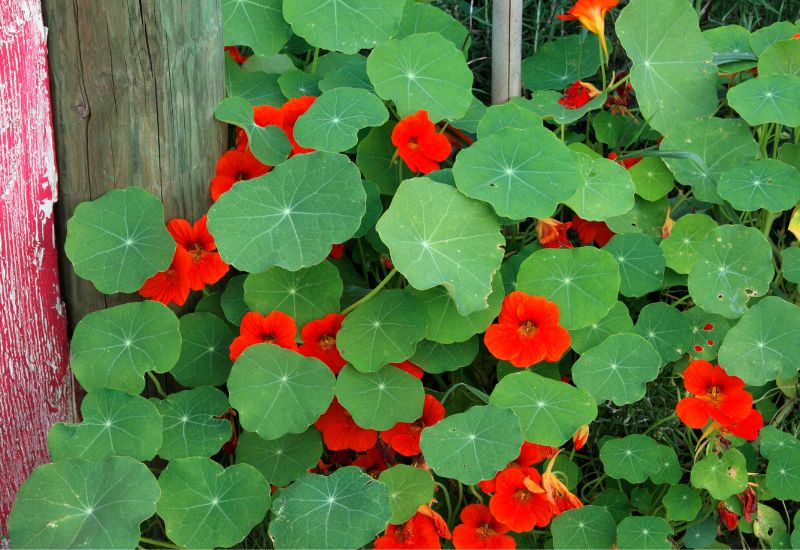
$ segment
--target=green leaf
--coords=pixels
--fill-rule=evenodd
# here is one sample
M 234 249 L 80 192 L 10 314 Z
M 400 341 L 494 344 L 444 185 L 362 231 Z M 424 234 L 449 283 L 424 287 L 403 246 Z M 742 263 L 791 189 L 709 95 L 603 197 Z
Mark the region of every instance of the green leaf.
M 657 472 L 650 474 L 650 481 L 656 484 L 668 484 L 673 485 L 679 482 L 683 476 L 683 471 L 681 467 L 676 453 L 673 447 L 667 445 L 659 444 L 658 447 L 661 460 L 661 469 Z
M 620 276 L 618 266 L 612 255 L 607 252 L 591 247 L 583 247 L 572 249 L 543 249 L 535 252 L 521 265 L 517 280 L 517 289 L 534 295 L 540 295 L 556 303 L 559 307 L 562 325 L 569 330 L 574 330 L 587 327 L 603 318 L 617 302 L 617 297 L 620 285 Z
M 331 52 L 319 58 L 316 74 L 321 77 L 318 83 L 318 88 L 324 92 L 338 87 L 361 88 L 368 91 L 372 91 L 372 85 L 368 78 L 366 71 L 367 57 L 360 54 L 347 55 L 337 52 Z M 323 61 L 327 59 L 338 61 L 327 64 Z
M 580 388 L 585 388 L 597 401 L 612 400 L 617 406 L 633 403 L 644 397 L 646 383 L 655 379 L 658 375 L 662 362 L 661 358 L 656 349 L 646 340 L 637 334 L 625 333 L 610 336 L 598 345 L 585 352 L 572 367 L 573 382 Z
M 572 209 L 583 219 L 596 221 L 627 213 L 634 205 L 635 186 L 627 170 L 615 162 L 604 158 L 592 159 L 586 155 L 579 155 L 583 169 L 584 182 L 580 184 L 573 196 L 564 201 Z
M 229 347 L 235 335 L 226 322 L 212 313 L 190 313 L 180 318 L 180 330 L 182 341 L 180 355 L 176 364 L 170 371 L 178 383 L 185 387 L 210 386 L 220 386 L 226 382 L 231 368 L 231 362 L 229 356 Z
M 399 422 L 412 423 L 421 417 L 425 392 L 419 379 L 392 365 L 387 365 L 376 372 L 362 373 L 349 364 L 338 374 L 335 390 L 336 397 L 340 403 L 351 415 L 356 424 L 364 428 L 378 430 L 387 430 Z
M 632 483 L 642 483 L 652 474 L 658 472 L 661 468 L 661 460 L 658 445 L 653 439 L 647 436 L 638 434 L 634 434 L 621 438 L 609 439 L 600 449 L 600 457 L 606 474 L 615 479 L 624 479 Z
M 636 91 L 638 102 L 642 113 L 652 127 L 663 133 L 673 126 L 682 124 L 689 119 L 712 115 L 718 107 L 716 68 L 712 63 L 712 52 L 701 34 L 698 23 L 698 14 L 686 0 L 665 0 L 655 3 L 645 0 L 633 0 L 620 14 L 615 24 L 616 31 L 622 45 L 633 62 L 631 70 L 631 82 Z
M 670 130 L 660 145 L 660 151 L 675 151 L 695 154 L 705 166 L 699 166 L 690 158 L 664 158 L 664 161 L 673 173 L 677 181 L 684 185 L 691 185 L 695 196 L 703 201 L 721 204 L 722 200 L 717 192 L 717 184 L 715 180 L 725 171 L 747 161 L 755 160 L 760 154 L 758 145 L 755 141 L 749 128 L 739 119 L 708 118 L 692 121 L 686 121 Z
M 649 201 L 636 197 L 634 203 L 634 207 L 629 211 L 623 215 L 610 218 L 606 220 L 607 225 L 612 232 L 617 233 L 642 233 L 653 238 L 661 238 L 663 226 L 669 205 L 666 197 L 656 201 Z
M 169 308 L 159 302 L 145 301 L 124 304 L 88 314 L 76 325 L 71 344 L 71 358 L 70 367 L 83 388 L 88 391 L 103 388 L 117 389 L 132 394 L 140 394 L 146 384 L 143 377 L 146 371 L 167 372 L 174 366 L 180 353 L 181 341 L 178 319 Z
M 266 315 L 275 310 L 283 312 L 295 319 L 299 327 L 310 321 L 321 318 L 329 313 L 338 311 L 343 290 L 343 284 L 337 268 L 330 262 L 324 261 L 316 265 L 295 271 L 291 271 L 275 266 L 262 273 L 249 274 L 244 283 L 244 299 L 250 309 Z
M 620 293 L 629 297 L 640 297 L 661 287 L 665 266 L 665 261 L 663 253 L 656 243 L 649 236 L 631 233 L 616 235 L 602 248 L 612 255 L 618 264 L 621 278 Z
M 233 97 L 222 100 L 213 113 L 218 120 L 241 127 L 248 137 L 248 144 L 254 156 L 263 163 L 274 166 L 284 162 L 291 149 L 291 145 L 285 133 L 279 126 L 273 125 L 262 127 L 255 123 L 253 109 L 248 100 L 242 97 Z
M 660 517 L 650 516 L 632 516 L 623 519 L 617 527 L 617 547 L 621 550 L 627 550 L 631 549 L 642 550 L 661 549 L 668 550 L 673 548 L 670 538 L 674 532 L 667 521 Z
M 231 278 L 227 283 L 220 299 L 220 306 L 223 311 L 226 320 L 230 323 L 236 326 L 240 325 L 243 317 L 249 310 L 247 305 L 244 300 L 244 285 L 247 275 L 243 274 Z
M 763 159 L 749 162 L 727 170 L 720 176 L 718 188 L 719 194 L 737 210 L 752 211 L 763 209 L 773 212 L 779 212 L 790 209 L 800 201 L 800 172 L 792 166 L 777 160 L 769 159 Z
M 542 118 L 528 107 L 529 101 L 518 98 L 513 98 L 519 100 L 491 106 L 486 109 L 483 116 L 478 124 L 477 133 L 479 139 L 485 138 L 493 134 L 498 133 L 508 128 L 519 129 L 526 129 L 532 127 L 542 127 Z
M 278 486 L 284 486 L 301 477 L 311 468 L 317 465 L 318 461 L 322 455 L 323 448 L 321 434 L 312 426 L 307 430 L 299 434 L 288 434 L 277 439 L 268 441 L 251 432 L 244 431 L 240 434 L 236 450 L 236 463 L 247 463 L 258 469 L 267 481 Z
M 793 283 L 800 284 L 800 248 L 795 247 L 793 248 L 787 248 L 782 251 L 782 273 L 784 278 L 788 281 Z
M 426 290 L 441 284 L 453 298 L 459 314 L 466 315 L 488 308 L 487 298 L 492 290 L 492 278 L 502 262 L 504 241 L 497 219 L 484 204 L 465 197 L 451 186 L 434 182 L 428 178 L 414 178 L 401 183 L 389 207 L 377 223 L 376 228 L 382 240 L 389 248 L 394 265 L 406 278 L 411 286 L 419 290 Z
M 716 313 L 728 318 L 740 317 L 747 309 L 747 303 L 751 298 L 765 294 L 768 290 L 774 274 L 771 246 L 761 232 L 757 229 L 740 225 L 724 225 L 711 231 L 698 247 L 698 260 L 689 274 L 688 285 L 689 291 L 696 304 L 711 313 Z
M 780 21 L 754 31 L 750 37 L 750 44 L 754 53 L 759 56 L 770 46 L 779 41 L 791 39 L 794 34 L 800 31 L 796 24 L 787 21 Z
M 167 269 L 173 257 L 176 246 L 164 223 L 164 211 L 161 202 L 149 192 L 137 187 L 129 187 L 124 189 L 113 189 L 95 200 L 79 204 L 67 224 L 67 234 L 64 250 L 78 276 L 91 281 L 99 291 L 108 294 L 137 291 L 149 277 Z
M 225 46 L 235 46 L 242 45 L 249 46 L 256 55 L 269 56 L 278 53 L 291 36 L 291 30 L 288 24 L 284 21 L 281 10 L 281 0 L 223 0 L 221 5 L 223 21 L 223 37 Z
M 765 458 L 769 459 L 775 451 L 785 448 L 789 448 L 800 449 L 800 441 L 794 436 L 781 430 L 774 426 L 768 425 L 762 428 L 759 432 L 759 453 Z
M 780 449 L 771 454 L 766 472 L 766 478 L 767 486 L 774 497 L 783 500 L 800 501 L 800 448 L 795 447 L 791 448 L 786 448 Z
M 557 380 L 552 380 L 529 371 L 525 371 L 505 376 L 495 387 L 490 397 L 490 404 L 510 409 L 518 416 L 524 438 L 528 441 L 542 445 L 559 446 L 569 440 L 581 425 L 589 423 L 597 417 L 597 407 L 595 401 L 588 392 Z
M 764 298 L 747 311 L 738 323 L 726 333 L 719 351 L 719 360 L 729 374 L 740 377 L 749 385 L 761 386 L 775 379 L 780 375 L 784 377 L 794 376 L 800 366 L 800 307 L 775 296 L 769 296 Z
M 733 73 L 743 71 L 753 67 L 757 64 L 755 60 L 746 60 L 722 63 L 719 62 L 720 56 L 736 54 L 754 54 L 750 45 L 750 31 L 739 25 L 726 25 L 705 30 L 702 34 L 712 51 L 716 63 L 720 65 L 721 72 L 728 73 Z
M 411 292 L 403 290 L 385 290 L 357 308 L 346 317 L 337 336 L 337 346 L 343 358 L 361 372 L 376 372 L 389 363 L 402 361 L 412 356 L 418 342 L 424 338 L 427 322 L 424 311 L 421 305 Z
M 666 494 L 663 498 L 663 502 L 670 521 L 691 521 L 696 518 L 702 506 L 702 501 L 699 494 L 693 489 L 687 485 L 678 484 L 670 486 Z
M 596 346 L 613 334 L 632 332 L 634 326 L 629 311 L 623 302 L 617 302 L 612 308 L 607 315 L 598 321 L 584 328 L 570 331 L 572 349 L 577 353 L 581 354 L 587 350 Z
M 419 342 L 415 353 L 409 361 L 419 366 L 426 372 L 437 374 L 456 370 L 471 364 L 477 355 L 479 348 L 478 337 L 474 336 L 466 341 L 447 344 L 426 340 Z
M 383 126 L 371 129 L 359 143 L 357 148 L 356 163 L 366 180 L 374 181 L 380 189 L 381 194 L 390 195 L 394 193 L 400 182 L 412 176 L 411 172 L 401 159 L 395 158 L 396 150 L 391 141 L 391 134 L 395 123 L 391 122 Z
M 431 120 L 437 122 L 446 118 L 458 119 L 464 116 L 472 101 L 473 76 L 462 53 L 446 39 L 437 33 L 421 33 L 398 39 L 393 39 L 375 48 L 370 54 L 367 61 L 367 72 L 378 96 L 385 100 L 394 100 L 400 117 L 404 117 L 421 110 L 426 110 Z M 402 4 L 394 0 L 388 0 L 397 5 Z
M 557 550 L 565 549 L 584 550 L 590 550 L 598 548 L 609 548 L 614 545 L 616 538 L 616 523 L 610 513 L 602 507 L 589 505 L 579 508 L 567 510 L 553 518 L 551 528 L 553 539 L 553 548 Z
M 599 507 L 610 513 L 615 522 L 611 527 L 612 537 L 615 537 L 616 529 L 616 522 L 620 521 L 625 517 L 629 516 L 631 512 L 629 497 L 619 489 L 609 488 L 603 491 L 596 496 L 594 502 L 594 506 Z M 586 506 L 580 509 L 591 508 L 591 506 Z
M 768 123 L 777 123 L 793 127 L 800 125 L 800 76 L 785 74 L 774 74 L 754 78 L 737 85 L 729 90 L 727 97 L 730 107 L 736 111 L 746 122 L 752 126 Z
M 358 133 L 362 128 L 380 126 L 388 120 L 389 113 L 381 100 L 367 90 L 341 87 L 323 93 L 297 121 L 294 130 L 294 135 L 299 144 L 305 147 L 325 151 L 337 152 L 349 150 L 358 143 Z
M 701 307 L 694 307 L 682 313 L 689 321 L 693 336 L 693 341 L 689 351 L 692 358 L 710 361 L 716 359 L 719 349 L 724 338 L 730 327 L 730 322 L 722 316 L 705 312 Z
M 141 523 L 154 514 L 161 493 L 157 483 L 147 466 L 128 457 L 111 457 L 99 463 L 76 459 L 38 466 L 18 489 L 14 506 L 8 518 L 8 530 L 16 548 L 64 548 L 73 547 L 96 548 L 134 548 L 139 542 Z
M 252 106 L 267 105 L 279 107 L 286 101 L 278 83 L 278 75 L 259 71 L 253 72 L 244 70 L 230 57 L 226 55 L 225 64 L 225 83 L 227 96 L 239 96 L 245 98 Z
M 454 118 L 448 120 L 453 126 L 466 132 L 472 133 L 476 133 L 479 122 L 485 114 L 487 110 L 487 108 L 482 101 L 473 96 L 469 107 L 465 115 L 456 119 Z M 513 103 L 513 99 L 509 101 Z
M 575 109 L 566 107 L 558 102 L 562 96 L 561 92 L 546 90 L 538 90 L 533 93 L 533 96 L 530 102 L 531 109 L 545 119 L 560 125 L 567 125 L 580 119 L 590 111 L 601 109 L 605 103 L 608 95 L 604 92 L 598 96 L 592 99 L 583 106 Z
M 231 436 L 231 425 L 228 420 L 217 418 L 224 414 L 228 408 L 228 400 L 224 393 L 217 389 L 207 386 L 203 386 L 171 394 L 157 404 L 164 421 L 163 444 L 158 455 L 165 460 L 197 456 L 207 457 L 216 453 Z
M 286 54 L 278 54 L 270 56 L 261 56 L 255 55 L 248 57 L 242 65 L 242 69 L 249 72 L 261 72 L 280 75 L 293 70 L 296 68 L 294 62 L 290 56 Z
M 596 140 L 607 145 L 612 149 L 616 149 L 629 146 L 639 135 L 641 131 L 647 131 L 643 129 L 643 120 L 634 117 L 617 114 L 613 114 L 608 111 L 602 111 L 591 118 L 591 126 L 594 131 Z
M 288 98 L 295 98 L 305 96 L 316 96 L 320 94 L 318 83 L 319 79 L 318 75 L 308 73 L 298 69 L 294 69 L 281 74 L 278 78 L 278 83 L 283 95 Z
M 129 456 L 141 461 L 152 460 L 161 446 L 162 419 L 156 407 L 145 398 L 110 389 L 99 389 L 86 394 L 81 404 L 81 414 L 82 422 L 77 424 L 57 423 L 52 427 L 48 436 L 48 446 L 53 462 L 71 458 L 83 458 L 93 460 L 102 460 L 112 456 Z
M 395 0 L 332 0 L 321 3 L 317 0 L 283 0 L 283 14 L 295 33 L 304 39 L 311 45 L 324 50 L 333 50 L 351 54 L 384 43 L 398 31 L 403 11 L 403 3 Z
M 236 464 L 227 468 L 205 457 L 175 459 L 170 462 L 160 475 L 159 480 L 162 496 L 158 504 L 157 513 L 164 521 L 166 533 L 170 540 L 179 545 L 191 548 L 212 548 L 233 546 L 242 541 L 254 526 L 264 519 L 271 501 L 269 486 L 256 468 L 246 464 Z
M 486 406 L 473 406 L 465 412 L 452 415 L 423 430 L 420 443 L 421 450 L 426 462 L 438 476 L 455 479 L 469 485 L 474 485 L 479 481 L 492 478 L 518 456 L 523 440 L 519 425 L 519 421 L 511 410 L 493 405 Z
M 796 76 L 800 76 L 800 43 L 795 39 L 790 39 L 777 42 L 768 48 L 759 56 L 758 65 L 758 74 L 762 76 L 774 74 L 787 74 Z
M 546 42 L 540 46 L 536 52 L 522 61 L 522 77 L 525 88 L 532 90 L 550 89 L 555 90 L 562 90 L 578 80 L 594 75 L 598 70 L 600 61 L 598 50 L 597 38 L 591 34 L 586 38 L 580 35 L 571 35 Z
M 666 266 L 678 273 L 685 274 L 689 273 L 699 258 L 698 251 L 700 244 L 711 231 L 717 227 L 717 223 L 710 217 L 704 214 L 686 214 L 678 219 L 673 226 L 668 237 L 659 243 L 666 261 Z
M 706 489 L 713 498 L 721 500 L 746 490 L 747 484 L 747 467 L 745 457 L 737 449 L 729 449 L 720 455 L 710 454 L 694 464 L 691 471 L 691 483 L 694 487 Z
M 460 22 L 444 11 L 436 6 L 411 0 L 407 0 L 405 6 L 399 30 L 395 37 L 404 38 L 414 34 L 436 32 L 452 43 L 456 49 L 466 52 L 469 42 L 469 32 Z
M 367 196 L 366 203 L 366 211 L 362 219 L 360 227 L 353 237 L 357 238 L 362 237 L 374 229 L 373 228 L 383 212 L 383 205 L 380 196 L 380 189 L 377 184 L 368 180 L 361 180 Z
M 663 363 L 668 363 L 677 360 L 688 351 L 693 340 L 693 335 L 688 319 L 676 308 L 664 302 L 657 302 L 646 305 L 640 312 L 634 331 L 650 343 L 659 354 Z
M 378 479 L 381 483 L 385 484 L 389 494 L 389 501 L 392 512 L 390 524 L 399 525 L 403 523 L 416 513 L 419 506 L 429 503 L 433 497 L 434 491 L 434 484 L 431 474 L 426 470 L 402 464 L 399 464 L 381 472 Z
M 636 188 L 636 194 L 649 201 L 655 201 L 667 195 L 674 187 L 674 181 L 673 176 L 669 169 L 659 157 L 645 157 L 640 161 L 629 169 L 628 172 Z
M 275 265 L 293 271 L 319 263 L 329 254 L 332 244 L 343 243 L 355 233 L 365 212 L 366 196 L 357 167 L 344 155 L 325 152 L 314 152 L 295 156 L 263 176 L 238 184 L 218 199 L 208 212 L 208 227 L 224 260 L 242 271 L 261 272 Z
M 274 502 L 269 529 L 269 534 L 276 549 L 292 549 L 307 548 L 326 549 L 359 548 L 373 540 L 386 526 L 392 515 L 388 490 L 384 484 L 375 480 L 358 468 L 348 466 L 339 469 L 329 476 L 307 474 L 279 493 Z
M 688 526 L 682 542 L 689 548 L 693 548 L 702 549 L 710 547 L 714 542 L 717 535 L 717 518 L 711 514 L 708 518 L 698 523 L 693 523 Z

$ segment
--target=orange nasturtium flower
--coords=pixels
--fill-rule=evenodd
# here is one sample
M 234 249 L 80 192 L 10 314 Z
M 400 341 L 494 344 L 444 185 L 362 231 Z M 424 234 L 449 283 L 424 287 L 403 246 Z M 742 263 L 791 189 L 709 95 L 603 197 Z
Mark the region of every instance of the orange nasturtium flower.
M 572 438 L 574 448 L 576 451 L 582 449 L 588 439 L 588 437 L 590 432 L 588 424 L 584 424 L 579 427 L 574 434 Z
M 578 80 L 565 89 L 564 93 L 557 102 L 568 109 L 578 109 L 584 106 L 592 99 L 602 94 L 595 86 L 590 83 Z
M 570 336 L 567 330 L 559 324 L 559 311 L 557 305 L 539 296 L 532 296 L 520 291 L 515 291 L 505 297 L 497 323 L 488 327 L 484 339 L 488 350 L 496 358 L 509 361 L 514 367 L 525 368 L 544 360 L 551 362 L 558 361 L 570 346 Z
M 545 471 L 542 475 L 541 487 L 544 489 L 548 499 L 553 506 L 555 516 L 567 510 L 582 507 L 583 505 L 579 498 L 571 492 L 558 478 L 552 471 L 555 460 L 554 456 L 550 461 Z
M 567 231 L 572 227 L 572 222 L 560 222 L 552 218 L 544 218 L 537 221 L 536 227 L 539 243 L 545 248 L 574 248 L 567 236 Z
M 227 151 L 221 155 L 216 165 L 216 174 L 211 183 L 210 190 L 212 201 L 216 201 L 221 195 L 231 189 L 236 183 L 258 177 L 267 173 L 272 168 L 260 162 L 248 148 L 242 151 L 236 150 Z
M 723 368 L 702 360 L 696 360 L 689 364 L 683 374 L 685 388 L 693 395 L 680 400 L 676 407 L 676 413 L 683 423 L 692 428 L 704 428 L 710 418 L 722 425 L 729 425 L 743 421 L 750 414 L 752 406 L 752 396 L 744 388 L 744 382 L 738 377 L 728 375 Z
M 489 504 L 490 511 L 495 518 L 516 532 L 528 532 L 536 526 L 542 527 L 547 525 L 553 515 L 554 508 L 549 500 L 545 491 L 540 485 L 541 477 L 535 469 L 508 468 L 500 472 L 496 479 L 496 492 L 491 498 Z
M 166 271 L 157 273 L 146 280 L 142 287 L 138 291 L 141 296 L 155 300 L 165 304 L 174 303 L 180 306 L 184 304 L 191 290 L 190 277 L 189 273 L 191 265 L 191 259 L 187 251 L 177 245 L 171 264 Z
M 403 548 L 420 549 L 441 549 L 440 537 L 450 539 L 451 535 L 444 519 L 427 505 L 422 505 L 419 509 L 411 518 L 401 525 L 389 525 L 384 534 L 376 539 L 373 548 L 378 549 L 399 549 Z
M 420 438 L 423 429 L 437 423 L 445 417 L 445 410 L 442 404 L 432 395 L 426 394 L 421 417 L 413 423 L 399 422 L 389 429 L 381 432 L 381 439 L 399 454 L 406 456 L 414 456 L 420 454 Z
M 167 228 L 179 247 L 184 249 L 188 254 L 191 260 L 190 267 L 188 271 L 191 290 L 202 290 L 205 285 L 215 283 L 228 272 L 230 266 L 222 260 L 220 255 L 216 250 L 214 239 L 207 229 L 207 216 L 204 215 L 192 225 L 185 219 L 174 219 L 167 223 Z
M 454 546 L 457 550 L 486 549 L 496 549 L 500 550 L 516 548 L 515 538 L 505 534 L 509 531 L 508 527 L 493 517 L 488 507 L 481 504 L 471 504 L 464 507 L 460 514 L 461 523 L 454 528 L 452 541 Z
M 336 335 L 341 327 L 344 316 L 338 313 L 329 313 L 321 319 L 313 320 L 303 326 L 301 333 L 302 343 L 299 348 L 299 353 L 305 356 L 317 358 L 328 366 L 334 374 L 338 374 L 347 362 L 341 356 L 336 346 Z
M 598 35 L 607 60 L 609 55 L 604 33 L 604 22 L 605 14 L 619 3 L 619 0 L 578 0 L 566 14 L 557 15 L 558 18 L 565 21 L 570 20 L 577 20 L 589 31 Z
M 296 331 L 296 324 L 293 318 L 279 311 L 273 311 L 266 316 L 262 316 L 259 312 L 247 312 L 242 319 L 240 327 L 240 335 L 234 339 L 230 346 L 230 360 L 235 361 L 247 347 L 261 343 L 268 343 L 277 345 L 281 347 L 295 351 L 298 349 L 295 339 Z
M 340 451 L 349 449 L 359 452 L 367 451 L 377 443 L 378 434 L 376 430 L 362 428 L 356 424 L 349 412 L 335 398 L 327 410 L 315 421 L 315 427 L 321 432 L 326 448 L 331 451 Z
M 452 147 L 446 136 L 436 131 L 434 123 L 429 119 L 427 111 L 419 110 L 414 115 L 410 115 L 399 121 L 392 131 L 391 140 L 399 155 L 412 171 L 425 174 L 440 169 L 439 163 L 445 160 L 450 155 Z

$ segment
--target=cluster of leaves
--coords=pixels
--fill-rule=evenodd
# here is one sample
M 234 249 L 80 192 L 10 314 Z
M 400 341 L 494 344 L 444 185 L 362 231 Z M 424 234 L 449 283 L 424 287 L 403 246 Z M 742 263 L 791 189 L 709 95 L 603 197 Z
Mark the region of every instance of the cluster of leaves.
M 753 32 L 732 24 L 702 32 L 689 0 L 631 0 L 616 17 L 615 30 L 630 65 L 609 74 L 598 36 L 584 32 L 546 42 L 522 64 L 526 97 L 488 108 L 473 95 L 467 29 L 435 6 L 410 0 L 223 0 L 225 42 L 254 54 L 225 60 L 227 91 L 216 118 L 236 126 L 264 174 L 232 185 L 208 211 L 208 229 L 230 273 L 206 290 L 192 312 L 181 315 L 155 300 L 131 303 L 90 314 L 76 326 L 70 367 L 86 391 L 80 423 L 54 425 L 48 440 L 53 463 L 38 467 L 20 489 L 8 524 L 15 547 L 270 546 L 277 548 L 357 548 L 425 513 L 452 525 L 465 506 L 488 499 L 487 482 L 517 459 L 523 443 L 554 447 L 581 441 L 546 464 L 581 501 L 556 514 L 547 528 L 512 534 L 517 547 L 592 548 L 698 548 L 723 543 L 799 547 L 800 449 L 795 418 L 800 360 L 800 219 L 800 43 L 797 24 L 784 21 Z M 134 186 L 80 206 L 68 226 L 66 252 L 78 273 L 104 293 L 134 292 L 158 273 L 168 274 L 177 250 L 157 198 Z M 716 362 L 744 382 L 765 425 L 754 438 L 737 437 L 713 422 L 701 435 L 675 418 L 683 371 L 693 359 Z M 556 362 L 526 366 L 517 352 L 504 356 L 481 338 L 513 291 L 542 297 L 556 305 L 571 348 Z M 231 345 L 249 312 L 285 314 L 302 326 L 333 313 L 345 316 L 334 343 L 347 365 L 341 370 L 266 338 L 231 359 Z M 416 178 L 392 138 L 395 125 L 422 110 L 457 149 L 438 169 Z M 336 406 L 355 430 L 383 432 L 369 456 L 331 447 L 320 420 Z M 395 456 L 382 434 L 422 417 L 426 393 L 445 405 L 444 419 L 422 428 L 418 454 Z M 290 129 L 257 123 L 254 107 L 318 96 Z M 146 376 L 156 383 L 166 375 L 186 390 L 142 398 Z M 588 95 L 578 105 L 561 92 L 585 81 Z M 422 370 L 419 378 L 392 366 L 405 362 Z M 343 256 L 330 257 L 332 246 L 344 244 Z

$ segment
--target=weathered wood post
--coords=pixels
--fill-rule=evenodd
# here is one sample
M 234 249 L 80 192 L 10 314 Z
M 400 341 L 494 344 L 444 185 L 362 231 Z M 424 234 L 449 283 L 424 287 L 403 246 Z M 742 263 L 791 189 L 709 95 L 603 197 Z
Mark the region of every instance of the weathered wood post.
M 39 0 L 1 0 L 0 5 L 0 164 L 0 548 L 7 547 L 6 519 L 14 501 L 17 489 L 35 466 L 48 460 L 47 434 L 53 422 L 74 419 L 72 380 L 67 374 L 67 328 L 65 312 L 59 295 L 58 266 L 54 235 L 53 206 L 56 199 L 56 181 L 47 68 L 46 37 Z
M 492 25 L 492 104 L 506 103 L 511 97 L 521 96 L 521 56 L 522 34 L 522 0 L 494 0 L 493 4 Z
M 49 47 L 56 148 L 61 196 L 56 215 L 59 246 L 64 244 L 66 222 L 79 202 L 95 199 L 111 188 L 137 185 L 162 198 L 167 218 L 184 217 L 192 221 L 204 214 L 209 205 L 208 187 L 216 161 L 226 144 L 226 127 L 214 119 L 213 112 L 224 93 L 224 57 L 220 0 L 43 0 Z M 89 282 L 78 279 L 67 261 L 61 263 L 64 296 L 72 326 L 88 313 L 132 298 L 123 296 L 103 296 Z

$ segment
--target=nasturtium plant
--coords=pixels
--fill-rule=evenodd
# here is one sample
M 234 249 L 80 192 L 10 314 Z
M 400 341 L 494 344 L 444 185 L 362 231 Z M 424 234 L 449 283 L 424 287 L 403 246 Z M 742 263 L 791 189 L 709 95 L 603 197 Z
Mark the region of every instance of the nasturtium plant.
M 207 457 L 215 454 L 230 437 L 230 422 L 221 418 L 228 408 L 228 400 L 224 393 L 217 389 L 206 385 L 192 389 L 174 393 L 158 403 L 158 408 L 163 420 L 163 443 L 159 451 L 159 456 L 167 460 L 199 456 Z
M 674 532 L 667 521 L 661 517 L 649 516 L 631 516 L 622 520 L 617 527 L 617 545 L 620 550 L 645 549 L 645 550 L 656 549 L 668 550 L 673 548 L 669 538 Z
M 216 386 L 226 384 L 232 365 L 228 352 L 229 347 L 234 337 L 234 333 L 226 322 L 218 316 L 208 312 L 199 312 L 182 315 L 179 323 L 181 342 L 180 354 L 175 365 L 170 370 L 171 375 L 182 385 L 187 387 Z
M 403 523 L 411 517 L 421 505 L 429 503 L 434 495 L 434 482 L 430 473 L 423 469 L 401 464 L 399 464 L 382 472 L 378 477 L 379 481 L 385 485 L 389 493 L 389 500 L 392 512 L 389 523 L 398 525 Z
M 267 481 L 278 486 L 284 486 L 301 477 L 310 469 L 316 465 L 323 452 L 323 446 L 320 433 L 313 427 L 299 434 L 288 434 L 275 440 L 265 440 L 255 433 L 245 431 L 240 434 L 236 450 L 237 463 L 247 463 L 258 469 Z
M 339 403 L 350 413 L 354 422 L 363 428 L 382 430 L 387 430 L 399 422 L 414 422 L 422 415 L 424 391 L 421 381 L 403 370 L 391 365 L 387 365 L 376 372 L 362 372 L 348 365 L 338 374 L 335 392 Z
M 241 97 L 231 97 L 220 103 L 214 113 L 216 118 L 220 121 L 235 125 L 240 128 L 246 135 L 254 156 L 262 162 L 274 165 L 283 162 L 291 150 L 291 146 L 285 134 L 276 125 L 261 126 L 256 123 L 253 114 L 253 109 L 249 101 Z
M 707 490 L 711 496 L 717 499 L 725 499 L 746 489 L 747 485 L 747 466 L 745 456 L 736 449 L 730 449 L 720 455 L 711 454 L 694 463 L 691 473 L 691 483 L 694 487 Z
M 605 442 L 600 450 L 600 457 L 606 474 L 615 479 L 624 479 L 632 483 L 640 483 L 646 480 L 648 476 L 659 471 L 662 466 L 658 446 L 654 439 L 644 435 L 635 434 Z

